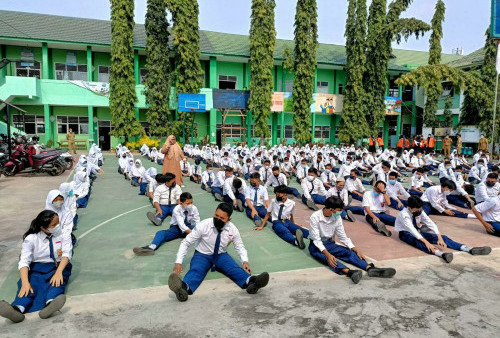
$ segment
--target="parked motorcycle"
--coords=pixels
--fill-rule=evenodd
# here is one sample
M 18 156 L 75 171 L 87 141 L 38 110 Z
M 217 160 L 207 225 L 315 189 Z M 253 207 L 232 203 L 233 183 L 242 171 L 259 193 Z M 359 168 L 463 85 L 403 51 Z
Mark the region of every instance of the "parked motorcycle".
M 42 173 L 46 172 L 50 175 L 55 176 L 61 175 L 66 169 L 66 161 L 60 155 L 59 151 L 53 151 L 36 155 L 36 149 L 31 145 L 25 148 L 24 144 L 18 144 L 15 149 L 15 150 L 10 159 L 3 167 L 3 174 L 7 176 L 13 176 L 19 173 Z

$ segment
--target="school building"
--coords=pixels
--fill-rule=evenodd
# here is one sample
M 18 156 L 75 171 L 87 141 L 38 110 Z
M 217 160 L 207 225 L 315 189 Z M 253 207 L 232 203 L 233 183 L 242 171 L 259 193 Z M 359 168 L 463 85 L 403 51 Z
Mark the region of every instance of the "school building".
M 27 111 L 24 115 L 11 109 L 11 126 L 30 134 L 38 134 L 42 142 L 64 140 L 69 127 L 77 134 L 76 139 L 95 140 L 104 150 L 114 146 L 122 140 L 108 135 L 112 128 L 109 100 L 110 54 L 111 36 L 110 21 L 6 11 L 0 11 L 0 59 L 6 59 L 0 72 L 0 98 Z M 213 107 L 213 90 L 225 91 L 248 90 L 250 81 L 249 48 L 248 36 L 205 31 L 200 31 L 201 47 L 201 61 L 204 74 L 204 88 L 200 92 L 206 95 L 206 111 L 195 113 L 195 126 L 197 133 L 192 142 L 199 142 L 208 134 L 211 141 L 219 143 L 223 140 L 231 142 L 246 141 L 252 144 L 259 142 L 254 136 L 252 113 L 248 111 L 236 113 Z M 342 113 L 342 95 L 345 84 L 345 46 L 320 43 L 317 53 L 317 67 L 315 75 L 315 93 L 312 99 L 311 112 L 311 133 L 314 141 L 337 143 L 338 126 Z M 428 53 L 394 48 L 387 75 L 389 82 L 387 93 L 388 113 L 384 122 L 380 127 L 386 145 L 395 145 L 399 134 L 410 136 L 422 131 L 424 93 L 412 87 L 398 87 L 394 82 L 400 75 L 427 62 Z M 286 47 L 293 51 L 293 41 L 277 39 L 273 72 L 275 94 L 285 100 L 279 111 L 273 111 L 268 123 L 272 135 L 270 143 L 294 143 L 293 114 L 290 103 L 294 76 L 283 69 L 283 53 Z M 144 25 L 138 23 L 135 27 L 134 46 L 134 66 L 137 98 L 136 115 L 147 131 L 146 113 L 148 108 L 143 95 L 146 57 L 145 52 L 146 38 Z M 455 93 L 453 99 L 454 122 L 458 122 L 461 93 Z M 460 60 L 464 56 L 443 54 L 443 63 Z M 171 96 L 171 107 L 174 111 L 178 104 L 173 90 Z M 0 132 L 4 132 L 6 120 L 0 120 Z M 440 100 L 440 109 L 444 108 L 444 100 Z M 0 105 L 0 109 L 5 113 L 5 105 Z

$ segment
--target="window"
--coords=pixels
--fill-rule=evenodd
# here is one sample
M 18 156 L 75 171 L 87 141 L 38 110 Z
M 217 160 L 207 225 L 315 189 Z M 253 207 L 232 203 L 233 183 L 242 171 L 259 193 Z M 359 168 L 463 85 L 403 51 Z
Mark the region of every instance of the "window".
M 144 130 L 147 135 L 149 135 L 149 123 L 147 122 L 140 122 L 140 123 Z
M 413 101 L 413 86 L 405 86 L 403 90 L 402 99 L 404 101 Z
M 442 83 L 443 91 L 441 95 L 441 98 L 445 98 L 449 96 L 453 96 L 454 95 L 453 86 L 452 82 L 444 82 Z
M 390 78 L 389 83 L 389 96 L 394 97 L 399 97 L 399 88 L 398 86 L 395 82 L 397 78 L 393 77 L 395 78 Z
M 219 76 L 219 89 L 236 89 L 237 85 L 237 78 L 236 76 L 220 75 Z
M 325 81 L 317 81 L 317 88 L 316 92 L 319 93 L 321 93 L 328 94 L 329 88 L 329 82 Z
M 44 115 L 24 115 L 24 119 L 22 115 L 13 115 L 13 124 L 15 128 L 22 130 L 27 134 L 45 134 L 45 130 Z
M 222 135 L 231 138 L 240 138 L 244 135 L 246 135 L 246 130 L 247 130 L 246 126 L 245 126 L 238 124 L 224 124 L 224 128 L 222 128 L 222 124 L 217 124 L 217 130 L 222 130 Z
M 65 134 L 69 131 L 70 127 L 75 134 L 88 134 L 89 132 L 88 117 L 84 116 L 58 116 L 57 118 L 58 134 Z
M 294 133 L 293 126 L 291 125 L 285 125 L 284 136 L 284 137 L 288 139 L 290 138 L 294 138 Z
M 40 73 L 41 75 L 40 68 L 40 62 L 35 61 L 29 62 L 20 61 L 16 61 L 15 65 L 16 67 L 16 76 L 23 77 L 34 77 L 40 79 Z
M 100 82 L 104 82 L 108 83 L 109 82 L 111 66 L 99 66 L 98 69 L 98 81 Z
M 293 85 L 294 81 L 285 81 L 285 92 L 292 92 L 293 90 Z
M 55 74 L 57 80 L 76 80 L 87 81 L 87 65 L 70 65 L 63 63 L 55 63 Z
M 253 123 L 251 126 L 251 137 L 257 137 L 255 133 L 255 126 Z M 272 134 L 272 125 L 268 124 L 269 129 L 271 132 Z M 278 126 L 278 138 L 279 136 L 280 130 L 280 126 Z
M 139 83 L 142 84 L 146 83 L 145 82 L 145 78 L 147 74 L 147 69 L 143 68 L 141 68 L 140 71 L 140 79 Z
M 330 137 L 330 126 L 315 126 L 315 132 L 314 137 L 317 139 L 329 139 Z
M 341 83 L 339 84 L 338 85 L 338 90 L 337 94 L 338 94 L 342 95 L 343 93 L 343 84 Z

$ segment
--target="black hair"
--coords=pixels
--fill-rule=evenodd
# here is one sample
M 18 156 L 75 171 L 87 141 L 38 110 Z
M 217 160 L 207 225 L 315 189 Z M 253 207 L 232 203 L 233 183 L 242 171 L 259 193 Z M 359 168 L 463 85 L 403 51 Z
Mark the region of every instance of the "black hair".
M 224 169 L 225 172 L 233 172 L 233 168 L 229 166 L 225 166 Z
M 471 184 L 464 184 L 464 190 L 465 190 L 467 194 L 471 195 L 474 194 L 475 190 L 473 185 Z
M 416 169 L 416 172 L 423 173 L 425 173 L 425 169 L 422 167 L 420 167 Z
M 312 167 L 308 169 L 308 173 L 313 173 L 317 175 L 318 177 L 318 172 L 316 168 Z
M 272 171 L 278 171 L 281 169 L 277 166 L 273 166 L 275 167 L 272 167 Z
M 192 200 L 193 198 L 191 194 L 192 193 L 187 192 L 183 192 L 180 196 L 179 198 L 180 202 L 184 203 L 186 200 L 190 200 L 190 199 Z
M 463 168 L 463 166 L 461 165 L 457 165 L 455 168 L 455 170 L 459 169 L 457 170 L 462 170 Z
M 495 173 L 492 172 L 488 174 L 487 177 L 488 178 L 494 179 L 498 179 L 498 175 L 499 174 Z
M 240 189 L 242 185 L 242 181 L 238 178 L 234 178 L 233 181 L 232 186 L 237 190 L 239 190 Z
M 248 163 L 252 162 L 252 159 L 251 158 L 247 158 L 246 161 L 246 163 Z
M 353 172 L 357 175 L 358 173 L 356 169 L 352 169 L 351 168 L 350 173 L 354 173 Z
M 420 198 L 420 197 L 412 195 L 412 196 L 409 197 L 407 203 L 408 201 L 408 208 L 422 208 L 423 204 L 423 202 Z
M 161 174 L 157 174 L 155 177 L 155 179 L 159 185 L 163 184 L 167 182 L 166 175 Z
M 33 219 L 31 223 L 29 228 L 23 236 L 23 241 L 28 236 L 31 234 L 36 234 L 43 230 L 40 229 L 43 228 L 48 228 L 53 219 L 57 214 L 57 213 L 51 210 L 45 210 L 41 212 L 40 212 L 35 219 Z
M 223 156 L 229 155 L 228 154 L 228 152 L 224 152 Z
M 250 175 L 250 179 L 259 179 L 260 181 L 260 173 L 256 172 L 255 172 Z
M 221 210 L 227 214 L 229 218 L 231 216 L 233 212 L 233 206 L 227 203 L 220 203 L 217 207 L 216 211 L 217 210 Z
M 287 186 L 285 185 L 278 185 L 278 186 L 274 188 L 274 191 L 275 195 L 277 193 L 287 193 Z
M 448 179 L 444 179 L 441 183 L 441 187 L 443 187 L 448 188 L 452 190 L 456 190 L 456 185 L 453 181 Z
M 452 163 L 448 160 L 445 160 L 444 162 L 445 166 L 446 164 L 450 164 Z
M 274 159 L 272 160 L 278 159 L 278 155 L 273 155 L 272 159 Z
M 391 165 L 390 162 L 386 161 L 383 161 L 382 164 L 382 166 L 389 167 L 390 169 Z
M 176 178 L 175 174 L 171 173 L 165 173 L 167 174 L 163 175 L 165 178 L 165 183 L 168 182 L 169 182 L 174 179 Z
M 304 157 L 303 159 L 302 157 L 301 162 L 307 162 L 307 161 Z
M 329 196 L 325 201 L 325 208 L 332 209 L 343 209 L 345 206 L 343 201 L 340 197 L 334 196 Z
M 213 167 L 212 164 L 208 163 L 206 164 L 206 168 L 212 168 Z
M 391 177 L 396 177 L 397 178 L 398 177 L 398 173 L 394 171 L 391 171 L 388 176 L 390 177 L 393 176 Z
M 327 163 L 326 165 L 325 163 L 325 167 L 329 167 L 328 166 L 332 167 L 332 164 L 331 163 Z
M 265 159 L 264 162 L 264 164 L 272 162 L 268 159 Z
M 482 159 L 480 159 L 476 162 L 480 163 L 478 162 L 484 163 L 484 160 Z
M 492 167 L 491 171 L 497 171 L 498 172 L 499 171 L 499 167 L 495 165 L 495 166 Z
M 289 160 L 289 157 L 285 157 L 284 160 L 284 161 Z
M 374 186 L 376 186 L 381 183 L 384 185 L 385 188 L 387 186 L 385 182 L 381 180 L 377 180 L 379 181 L 376 181 Z
M 198 165 L 199 165 L 201 161 L 199 161 L 201 160 L 197 158 L 196 160 L 195 158 L 195 164 Z

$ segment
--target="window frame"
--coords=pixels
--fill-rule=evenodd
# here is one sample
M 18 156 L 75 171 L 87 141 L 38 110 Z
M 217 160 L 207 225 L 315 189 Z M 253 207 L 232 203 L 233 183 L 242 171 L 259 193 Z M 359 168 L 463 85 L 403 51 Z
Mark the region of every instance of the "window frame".
M 97 76 L 98 74 L 98 82 L 109 83 L 111 72 L 111 66 L 105 65 L 98 65 L 97 70 L 98 68 Z M 101 74 L 107 74 L 107 81 L 105 81 L 101 80 Z M 104 67 L 108 69 L 108 71 L 107 73 L 103 72 L 101 72 L 101 68 L 105 68 Z
M 14 114 L 12 117 L 12 123 L 15 128 L 21 130 L 27 134 L 31 134 L 36 135 L 45 134 L 45 120 L 44 115 L 37 115 L 25 114 L 23 122 L 22 114 Z M 26 124 L 33 125 L 29 130 L 33 130 L 35 132 L 27 132 Z M 30 121 L 26 121 L 27 117 Z M 32 122 L 31 120 L 32 117 Z
M 329 92 L 329 81 L 317 81 L 316 84 L 316 93 L 328 94 Z
M 222 87 L 220 85 L 221 81 L 223 82 L 230 83 L 234 83 L 234 87 L 233 89 L 229 88 L 225 88 L 225 89 L 232 90 L 236 90 L 238 87 L 238 77 L 235 75 L 227 75 L 219 74 L 217 80 L 218 78 L 218 88 Z M 234 82 L 233 80 L 232 78 L 234 78 Z M 226 77 L 225 78 L 225 79 L 222 78 Z
M 87 73 L 88 69 L 87 64 L 83 64 L 69 65 L 65 63 L 61 62 L 54 62 L 54 71 L 55 79 L 57 80 L 68 80 L 87 81 Z M 72 67 L 76 67 L 76 71 L 70 70 L 68 70 L 68 66 Z M 77 78 L 73 78 L 71 80 L 69 74 L 70 74 L 75 74 Z M 60 65 L 64 66 L 64 70 L 60 69 L 57 69 L 57 65 L 62 66 Z M 58 73 L 62 71 L 62 78 L 58 79 Z M 80 71 L 79 68 L 81 67 L 85 67 L 85 71 Z
M 60 136 L 68 133 L 70 127 L 75 134 L 76 135 L 89 135 L 89 123 L 88 116 L 61 115 L 57 115 L 56 118 L 57 126 L 57 132 Z M 86 133 L 82 132 L 86 130 Z

